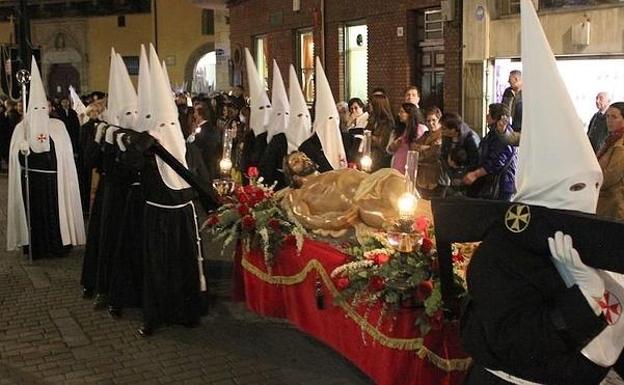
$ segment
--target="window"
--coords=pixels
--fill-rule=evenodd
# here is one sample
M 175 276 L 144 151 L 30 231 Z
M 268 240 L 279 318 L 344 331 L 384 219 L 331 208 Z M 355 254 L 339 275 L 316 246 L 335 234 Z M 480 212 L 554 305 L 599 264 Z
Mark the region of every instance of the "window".
M 520 0 L 501 0 L 499 6 L 499 11 L 500 15 L 507 15 L 516 14 L 520 13 Z
M 346 99 L 357 97 L 363 100 L 368 100 L 368 42 L 367 25 L 353 25 L 345 27 L 345 59 Z
M 268 82 L 269 74 L 267 58 L 268 54 L 268 49 L 267 45 L 266 36 L 259 36 L 254 38 L 255 54 L 255 60 L 258 72 L 261 77 L 264 81 L 265 89 L 268 89 Z
M 122 58 L 128 70 L 129 75 L 138 75 L 139 69 L 139 57 L 137 56 L 122 56 Z
M 210 9 L 206 9 L 202 10 L 202 35 L 214 35 L 215 27 L 215 19 L 214 10 Z
M 119 27 L 125 27 L 126 25 L 126 20 L 125 15 L 120 15 L 122 16 L 118 16 L 117 21 L 118 28 Z
M 443 39 L 443 25 L 441 9 L 436 9 L 425 11 L 424 16 L 424 36 L 425 40 L 434 40 Z
M 298 51 L 297 59 L 298 71 L 303 92 L 306 102 L 311 103 L 314 101 L 314 45 L 313 32 L 308 29 L 297 31 L 297 53 Z

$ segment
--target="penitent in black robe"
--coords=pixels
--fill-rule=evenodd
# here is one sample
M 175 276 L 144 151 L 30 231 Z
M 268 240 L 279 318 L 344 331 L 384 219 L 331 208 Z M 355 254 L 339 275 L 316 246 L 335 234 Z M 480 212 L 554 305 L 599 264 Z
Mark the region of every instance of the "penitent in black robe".
M 287 155 L 288 149 L 288 144 L 286 136 L 283 132 L 273 136 L 270 143 L 267 146 L 259 162 L 259 171 L 264 180 L 263 183 L 270 186 L 277 181 L 276 190 L 286 187 L 285 176 L 282 170 L 284 157 Z
M 79 139 L 79 147 L 77 165 L 77 170 L 82 204 L 84 213 L 89 213 L 92 170 L 101 168 L 100 144 L 95 142 L 96 126 L 100 121 L 91 119 L 80 128 Z
M 485 368 L 502 371 L 522 379 L 542 384 L 557 385 L 598 385 L 610 369 L 598 366 L 589 360 L 579 351 L 607 326 L 602 315 L 596 316 L 577 286 L 567 288 L 553 264 L 544 239 L 552 234 L 543 233 L 540 226 L 530 227 L 519 235 L 510 232 L 501 225 L 491 229 L 471 259 L 467 277 L 470 301 L 462 318 L 462 340 L 465 350 L 473 357 L 474 365 L 465 383 L 469 385 L 505 385 L 509 383 L 488 372 Z M 534 214 L 530 219 L 533 226 L 539 219 Z M 622 367 L 621 360 L 615 368 Z
M 53 141 L 50 137 L 50 151 L 39 153 L 31 152 L 28 157 L 29 175 L 30 214 L 32 237 L 31 237 L 33 259 L 49 256 L 64 256 L 72 247 L 63 245 L 60 229 L 57 177 L 57 163 Z M 26 174 L 22 168 L 22 187 L 24 203 L 26 201 Z M 25 164 L 25 158 L 20 152 L 19 157 L 20 164 L 23 168 Z M 27 252 L 28 246 L 23 251 Z
M 317 134 L 315 132 L 312 136 L 305 141 L 299 146 L 299 150 L 306 154 L 310 159 L 318 165 L 318 172 L 324 172 L 334 170 L 324 154 L 322 146 Z

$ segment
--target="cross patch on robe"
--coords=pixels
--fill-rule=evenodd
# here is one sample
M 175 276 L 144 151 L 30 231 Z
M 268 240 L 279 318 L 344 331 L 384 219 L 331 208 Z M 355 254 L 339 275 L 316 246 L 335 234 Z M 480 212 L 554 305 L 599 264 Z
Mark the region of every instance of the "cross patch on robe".
M 621 315 L 622 309 L 621 303 L 617 297 L 613 294 L 607 291 L 606 291 L 604 296 L 598 303 L 603 313 L 608 324 L 611 325 L 617 323 Z
M 37 141 L 41 143 L 45 142 L 47 139 L 47 135 L 43 134 L 39 134 L 36 138 Z

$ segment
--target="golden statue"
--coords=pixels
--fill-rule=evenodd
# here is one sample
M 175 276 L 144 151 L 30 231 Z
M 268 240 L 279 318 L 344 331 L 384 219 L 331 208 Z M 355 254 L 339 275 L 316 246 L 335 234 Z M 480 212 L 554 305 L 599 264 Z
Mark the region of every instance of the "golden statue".
M 296 152 L 289 155 L 284 161 L 284 170 L 294 188 L 285 190 L 282 206 L 293 215 L 307 229 L 321 234 L 336 237 L 343 236 L 350 228 L 364 226 L 375 229 L 386 229 L 395 223 L 399 216 L 397 204 L 400 196 L 407 190 L 404 176 L 394 169 L 383 169 L 371 174 L 352 169 L 336 170 L 318 174 L 314 164 L 304 153 Z M 430 202 L 420 199 L 418 203 L 416 217 L 423 215 L 431 218 Z

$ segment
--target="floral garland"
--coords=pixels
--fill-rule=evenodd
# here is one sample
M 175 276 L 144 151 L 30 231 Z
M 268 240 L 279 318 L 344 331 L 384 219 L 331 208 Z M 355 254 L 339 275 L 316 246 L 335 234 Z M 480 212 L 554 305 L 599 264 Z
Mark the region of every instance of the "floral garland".
M 263 178 L 258 178 L 258 170 L 251 166 L 248 171 L 249 185 L 237 187 L 228 202 L 219 207 L 216 213 L 210 216 L 205 224 L 217 240 L 224 240 L 222 252 L 231 244 L 240 241 L 243 247 L 243 252 L 247 252 L 251 249 L 259 249 L 263 251 L 265 263 L 269 272 L 274 262 L 275 253 L 280 250 L 283 243 L 292 240 L 296 241 L 297 251 L 301 251 L 306 231 L 298 222 L 289 217 L 280 207 L 274 193 L 274 185 L 269 187 L 263 184 Z
M 409 253 L 402 253 L 393 248 L 383 234 L 377 234 L 365 239 L 360 245 L 346 247 L 345 251 L 351 259 L 331 272 L 331 277 L 340 292 L 339 300 L 351 301 L 352 305 L 367 305 L 371 307 L 378 301 L 382 301 L 384 313 L 406 307 L 411 308 L 420 308 L 416 322 L 424 336 L 432 329 L 441 329 L 444 318 L 443 313 L 452 304 L 444 304 L 442 300 L 437 251 L 434 246 L 431 224 L 425 218 L 419 218 L 415 223 L 415 227 L 422 237 L 417 249 Z M 462 274 L 466 260 L 459 248 L 453 245 L 454 282 L 456 287 L 453 291 L 458 302 L 466 293 L 466 285 Z

